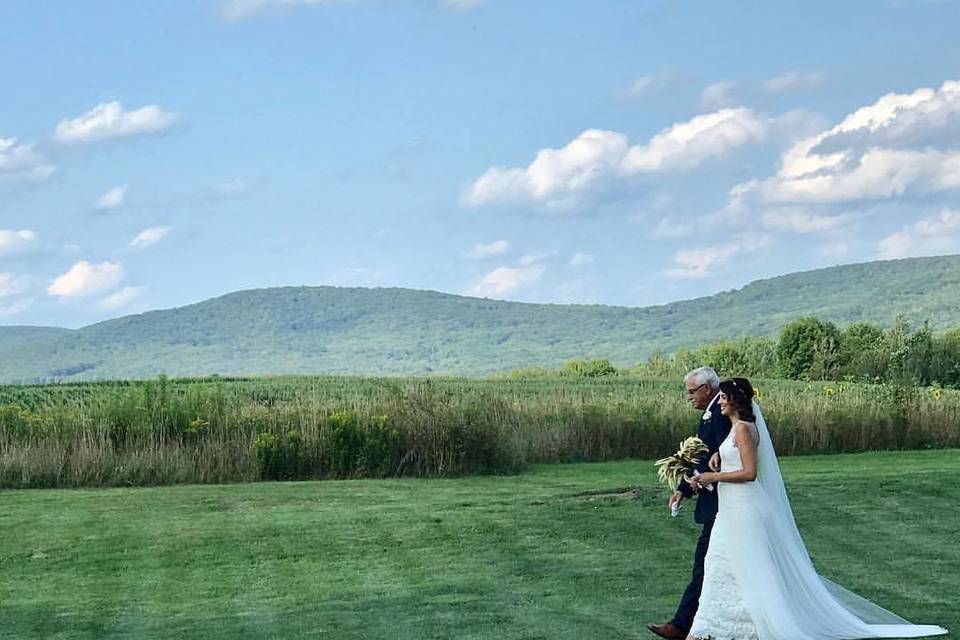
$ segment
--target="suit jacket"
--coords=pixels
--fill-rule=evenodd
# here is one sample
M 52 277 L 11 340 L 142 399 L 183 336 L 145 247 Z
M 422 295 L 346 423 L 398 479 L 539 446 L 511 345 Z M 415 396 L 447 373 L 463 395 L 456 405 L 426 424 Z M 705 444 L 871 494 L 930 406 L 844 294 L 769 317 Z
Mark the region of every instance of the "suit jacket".
M 718 451 L 720 444 L 725 440 L 731 429 L 731 423 L 729 419 L 721 414 L 717 405 L 718 393 L 701 416 L 698 428 L 698 436 L 710 450 L 702 458 L 696 469 L 702 473 L 709 471 L 708 463 L 711 456 Z M 714 484 L 714 490 L 710 491 L 706 489 L 700 490 L 697 494 L 697 501 L 694 514 L 694 521 L 700 524 L 707 524 L 715 519 L 718 509 L 717 488 Z M 677 489 L 687 498 L 691 498 L 693 493 L 686 481 L 681 481 Z M 705 420 L 702 416 L 710 412 L 710 418 Z

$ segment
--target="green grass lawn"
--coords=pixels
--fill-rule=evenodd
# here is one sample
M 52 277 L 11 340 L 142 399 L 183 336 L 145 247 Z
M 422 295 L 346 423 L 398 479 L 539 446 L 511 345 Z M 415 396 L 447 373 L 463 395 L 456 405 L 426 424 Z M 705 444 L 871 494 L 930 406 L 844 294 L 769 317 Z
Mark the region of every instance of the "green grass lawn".
M 669 618 L 686 583 L 697 533 L 689 508 L 682 518 L 670 520 L 650 462 L 629 462 L 542 466 L 520 476 L 318 482 L 92 490 L 33 490 L 0 492 L 0 638 L 275 638 L 388 639 L 465 638 L 508 640 L 652 638 L 644 624 Z M 960 450 L 948 450 L 786 458 L 782 464 L 800 528 L 821 573 L 913 621 L 960 629 L 960 499 L 957 488 Z M 585 498 L 583 492 L 617 492 L 638 484 L 636 498 Z

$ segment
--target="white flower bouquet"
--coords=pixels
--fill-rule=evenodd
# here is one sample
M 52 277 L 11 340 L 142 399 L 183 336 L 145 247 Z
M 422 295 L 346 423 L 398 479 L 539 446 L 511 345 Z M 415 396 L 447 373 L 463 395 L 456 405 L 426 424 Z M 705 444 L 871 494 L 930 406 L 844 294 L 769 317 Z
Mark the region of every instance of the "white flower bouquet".
M 696 468 L 701 461 L 703 455 L 709 452 L 709 448 L 699 437 L 691 436 L 680 442 L 678 451 L 672 455 L 658 460 L 654 463 L 658 472 L 658 479 L 669 487 L 671 491 L 675 490 L 681 481 L 688 482 L 697 475 Z M 680 509 L 675 507 L 673 515 L 676 516 Z

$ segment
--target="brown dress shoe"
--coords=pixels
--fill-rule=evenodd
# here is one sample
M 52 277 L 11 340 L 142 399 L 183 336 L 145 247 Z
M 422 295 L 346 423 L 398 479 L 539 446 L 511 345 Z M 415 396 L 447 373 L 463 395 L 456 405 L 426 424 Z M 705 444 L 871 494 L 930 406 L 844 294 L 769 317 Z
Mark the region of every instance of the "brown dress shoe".
M 662 638 L 665 638 L 671 640 L 683 640 L 687 637 L 687 633 L 678 628 L 671 621 L 663 624 L 648 624 L 647 627 L 651 632 Z

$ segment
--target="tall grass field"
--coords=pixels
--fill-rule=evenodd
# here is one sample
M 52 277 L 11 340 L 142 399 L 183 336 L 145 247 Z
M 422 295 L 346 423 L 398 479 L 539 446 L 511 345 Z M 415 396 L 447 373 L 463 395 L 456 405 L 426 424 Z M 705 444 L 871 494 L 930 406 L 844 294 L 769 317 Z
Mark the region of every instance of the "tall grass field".
M 535 465 L 525 474 L 450 478 L 412 478 L 190 486 L 0 492 L 0 638 L 77 640 L 244 639 L 421 640 L 611 640 L 652 638 L 644 624 L 669 619 L 687 582 L 698 530 L 688 510 L 671 520 L 650 459 L 593 464 Z M 789 494 L 810 555 L 822 574 L 912 621 L 941 624 L 955 633 L 960 626 L 960 546 L 957 537 L 959 449 L 793 457 L 781 461 Z
M 686 403 L 680 380 L 612 376 L 607 378 L 501 379 L 478 380 L 315 377 L 287 377 L 252 379 L 190 379 L 0 387 L 0 488 L 87 487 L 212 483 L 334 478 L 459 476 L 476 473 L 513 473 L 535 463 L 600 461 L 659 457 L 676 449 L 678 441 L 694 432 L 699 414 Z M 960 447 L 960 391 L 931 387 L 758 380 L 756 385 L 780 455 Z

